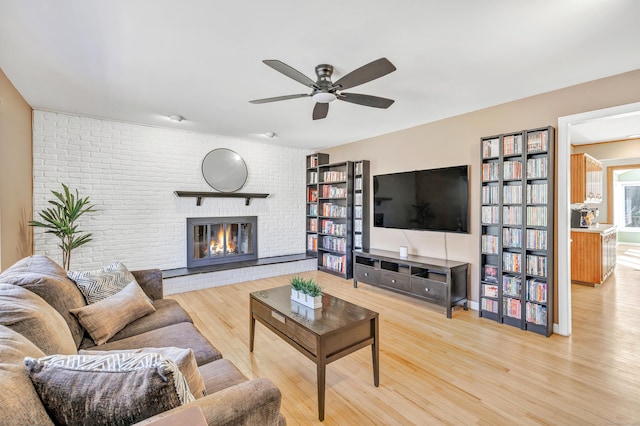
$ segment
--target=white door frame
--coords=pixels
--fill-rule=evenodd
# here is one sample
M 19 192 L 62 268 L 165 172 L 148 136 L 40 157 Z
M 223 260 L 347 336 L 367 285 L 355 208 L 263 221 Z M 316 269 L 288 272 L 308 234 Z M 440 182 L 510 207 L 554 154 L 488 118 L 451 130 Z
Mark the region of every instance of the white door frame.
M 578 124 L 609 117 L 638 113 L 640 109 L 640 102 L 571 115 L 558 118 L 558 177 L 557 182 L 558 198 L 558 215 L 557 244 L 558 272 L 557 276 L 558 296 L 558 322 L 554 326 L 554 333 L 566 336 L 570 335 L 572 331 L 571 304 L 571 279 L 570 272 L 571 262 L 570 239 L 570 145 L 570 136 L 571 126 Z

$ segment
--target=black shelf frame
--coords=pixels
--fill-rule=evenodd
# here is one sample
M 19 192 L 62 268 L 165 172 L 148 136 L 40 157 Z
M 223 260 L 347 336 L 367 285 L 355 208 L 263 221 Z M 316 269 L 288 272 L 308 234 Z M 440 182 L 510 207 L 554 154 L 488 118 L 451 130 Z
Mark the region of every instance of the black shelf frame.
M 323 164 L 318 167 L 318 258 L 318 269 L 325 272 L 347 279 L 351 279 L 353 275 L 352 253 L 353 251 L 353 184 L 353 161 L 343 161 L 343 162 Z M 325 235 L 322 232 L 322 220 L 330 220 L 337 224 L 344 225 L 345 229 L 345 236 Z M 326 237 L 333 237 L 345 239 L 345 252 L 339 252 L 323 248 L 323 239 Z M 338 256 L 344 258 L 344 272 L 333 269 L 324 264 L 324 256 L 320 254 L 328 254 Z M 340 217 L 328 216 L 324 216 L 322 210 L 325 203 L 335 204 L 345 208 L 345 215 Z M 345 191 L 345 197 L 321 197 L 325 185 L 343 187 Z M 346 179 L 333 180 L 325 180 L 324 175 L 327 172 L 341 172 L 345 173 Z
M 493 224 L 481 222 L 480 262 L 479 316 L 547 336 L 553 333 L 554 261 L 554 209 L 555 129 L 550 126 L 545 127 L 502 134 L 481 138 L 480 149 L 483 178 L 485 164 L 493 163 L 498 165 L 498 175 L 480 180 L 483 191 L 481 195 L 481 218 L 487 207 L 493 207 L 498 210 Z M 527 303 L 533 303 L 546 309 L 546 324 L 536 324 L 527 320 Z M 528 272 L 527 255 L 541 256 L 545 258 L 546 266 L 546 276 L 535 275 Z M 527 294 L 530 279 L 546 283 L 546 302 L 539 302 Z M 533 184 L 546 184 L 546 203 L 530 202 L 527 198 L 528 186 Z M 527 248 L 528 231 L 546 231 L 546 248 Z M 529 136 L 538 132 L 547 132 L 547 147 L 543 150 L 528 151 Z M 528 207 L 546 208 L 545 216 L 536 216 L 546 218 L 546 225 L 528 224 Z M 520 230 L 520 247 L 507 246 L 504 240 L 505 229 Z M 504 290 L 505 277 L 514 277 L 519 280 L 519 296 L 508 295 Z M 520 307 L 520 319 L 507 315 L 505 299 L 517 299 Z M 528 160 L 539 159 L 546 170 L 546 177 L 528 177 L 528 171 L 535 170 L 536 163 L 529 165 Z M 483 252 L 483 238 L 486 234 L 496 236 L 496 253 Z M 505 152 L 505 138 L 521 138 L 521 152 Z M 521 177 L 505 176 L 505 165 L 507 161 L 520 163 Z M 505 253 L 512 253 L 520 258 L 519 268 L 505 269 Z M 484 280 L 485 265 L 497 266 L 497 283 Z M 507 199 L 505 188 L 511 186 L 520 186 L 520 199 Z M 485 187 L 496 187 L 496 199 L 484 200 Z M 514 213 L 521 218 L 519 224 L 507 223 L 506 213 Z M 485 296 L 485 286 L 497 286 L 497 297 Z M 485 301 L 496 302 L 495 312 L 483 308 Z M 485 147 L 490 145 L 489 141 L 496 141 L 496 149 L 488 156 Z
M 305 237 L 305 248 L 307 255 L 317 257 L 317 251 L 309 248 L 309 244 L 313 238 L 316 238 L 316 244 L 319 237 L 320 226 L 319 206 L 319 175 L 318 170 L 319 166 L 324 165 L 329 163 L 329 154 L 323 153 L 315 153 L 306 156 L 306 169 L 305 208 L 306 212 Z M 315 203 L 309 200 L 309 190 L 315 190 L 318 197 Z M 310 224 L 312 220 L 316 220 L 316 229 L 312 231 Z M 316 214 L 310 214 L 314 205 L 316 209 Z M 315 174 L 315 182 L 311 178 L 312 174 Z

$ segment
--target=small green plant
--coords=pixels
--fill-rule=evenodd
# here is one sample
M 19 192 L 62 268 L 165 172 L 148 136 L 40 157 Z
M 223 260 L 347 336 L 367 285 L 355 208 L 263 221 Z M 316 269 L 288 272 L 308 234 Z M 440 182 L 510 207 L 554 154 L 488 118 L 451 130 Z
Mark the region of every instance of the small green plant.
M 296 276 L 291 279 L 290 283 L 293 289 L 297 291 L 302 291 L 305 285 L 305 280 L 298 276 Z
M 314 297 L 322 295 L 323 291 L 323 287 L 319 285 L 312 279 L 305 279 L 298 276 L 294 276 L 290 282 L 291 286 L 294 290 L 299 291 L 310 296 Z
M 303 290 L 305 293 L 312 297 L 314 297 L 321 296 L 323 292 L 323 287 L 316 283 L 311 279 L 309 279 L 306 283 L 305 290 Z
M 71 251 L 76 248 L 91 241 L 91 233 L 82 234 L 83 231 L 78 230 L 78 226 L 76 222 L 84 213 L 93 212 L 94 205 L 90 205 L 89 197 L 80 198 L 77 188 L 74 195 L 65 184 L 62 184 L 63 192 L 51 191 L 56 199 L 47 202 L 54 206 L 43 210 L 38 214 L 43 221 L 38 221 L 34 220 L 29 222 L 30 226 L 42 227 L 46 229 L 45 233 L 52 233 L 60 239 L 59 246 L 63 253 L 63 267 L 68 271 L 70 266 Z

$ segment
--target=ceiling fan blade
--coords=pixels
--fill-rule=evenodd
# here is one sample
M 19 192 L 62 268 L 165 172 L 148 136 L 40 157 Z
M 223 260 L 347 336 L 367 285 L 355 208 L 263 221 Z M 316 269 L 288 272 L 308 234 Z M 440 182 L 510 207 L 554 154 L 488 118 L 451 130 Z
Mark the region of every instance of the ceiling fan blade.
M 383 57 L 367 64 L 347 74 L 335 82 L 332 86 L 342 90 L 351 88 L 373 80 L 379 78 L 396 70 L 396 68 L 390 61 Z
M 263 64 L 264 63 L 269 66 L 292 79 L 297 81 L 308 87 L 312 88 L 316 88 L 316 83 L 308 77 L 295 69 L 284 63 L 278 60 L 263 60 Z
M 352 103 L 371 107 L 380 108 L 386 109 L 394 103 L 394 100 L 380 97 L 362 94 L 352 93 L 342 93 L 338 95 L 337 99 L 348 102 Z
M 280 101 L 285 100 L 294 99 L 304 97 L 308 97 L 311 95 L 307 94 L 296 94 L 294 95 L 289 95 L 267 98 L 266 98 L 254 100 L 249 101 L 250 103 L 257 104 Z
M 326 117 L 328 113 L 329 105 L 328 103 L 316 103 L 314 108 L 312 118 L 313 116 L 313 120 L 322 119 Z

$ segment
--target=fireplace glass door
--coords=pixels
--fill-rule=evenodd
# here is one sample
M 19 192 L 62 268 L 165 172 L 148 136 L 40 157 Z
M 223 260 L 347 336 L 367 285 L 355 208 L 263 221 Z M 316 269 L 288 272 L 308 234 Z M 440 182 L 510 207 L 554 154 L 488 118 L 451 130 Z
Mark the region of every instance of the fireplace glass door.
M 207 220 L 197 219 L 188 219 L 198 223 L 188 223 L 189 238 L 187 243 L 191 246 L 188 255 L 188 266 L 207 265 L 257 258 L 255 228 L 255 220 L 237 220 L 242 218 L 211 218 Z

